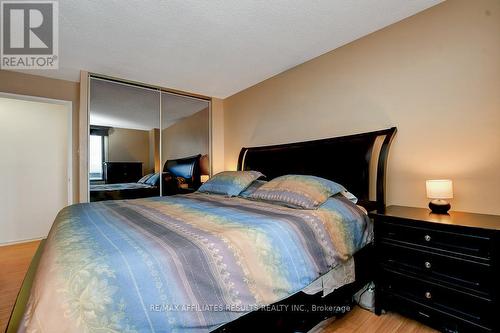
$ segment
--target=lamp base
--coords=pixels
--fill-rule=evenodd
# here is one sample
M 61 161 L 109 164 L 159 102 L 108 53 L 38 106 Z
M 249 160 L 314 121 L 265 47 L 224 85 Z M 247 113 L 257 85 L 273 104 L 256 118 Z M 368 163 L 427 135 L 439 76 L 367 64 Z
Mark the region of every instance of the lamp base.
M 429 202 L 429 207 L 433 213 L 440 214 L 448 214 L 446 213 L 450 210 L 451 206 L 447 201 L 439 199 L 435 200 L 433 200 Z

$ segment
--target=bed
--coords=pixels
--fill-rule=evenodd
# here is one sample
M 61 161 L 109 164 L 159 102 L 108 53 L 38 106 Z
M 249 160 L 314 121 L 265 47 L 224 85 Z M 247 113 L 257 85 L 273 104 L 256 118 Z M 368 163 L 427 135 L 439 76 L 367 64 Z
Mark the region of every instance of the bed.
M 163 180 L 161 184 L 163 195 L 171 195 L 192 192 L 200 186 L 200 160 L 201 154 L 177 159 L 170 159 L 165 162 L 162 175 Z M 159 173 L 146 175 L 136 182 L 130 183 L 96 184 L 90 184 L 89 189 L 91 202 L 111 200 L 133 199 L 160 196 L 160 180 Z M 180 187 L 184 184 L 186 188 Z
M 89 189 L 91 202 L 109 200 L 132 199 L 156 196 L 158 196 L 160 192 L 159 183 L 159 176 L 157 182 L 153 184 L 144 183 L 140 182 L 130 183 L 104 184 L 90 184 Z
M 238 197 L 232 198 L 200 193 L 167 197 L 101 202 L 69 206 L 59 213 L 46 241 L 33 280 L 26 281 L 30 288 L 26 304 L 17 304 L 8 330 L 30 331 L 205 332 L 245 332 L 259 329 L 288 332 L 307 330 L 320 320 L 343 310 L 327 306 L 345 305 L 355 291 L 371 277 L 370 221 L 364 211 L 343 196 L 330 197 L 328 207 L 306 211 Z M 385 171 L 389 148 L 396 128 L 329 139 L 282 145 L 241 149 L 238 169 L 261 171 L 270 179 L 287 174 L 310 174 L 342 183 L 359 198 L 359 204 L 368 209 L 384 206 L 385 202 Z M 306 312 L 312 304 L 319 307 L 319 311 Z

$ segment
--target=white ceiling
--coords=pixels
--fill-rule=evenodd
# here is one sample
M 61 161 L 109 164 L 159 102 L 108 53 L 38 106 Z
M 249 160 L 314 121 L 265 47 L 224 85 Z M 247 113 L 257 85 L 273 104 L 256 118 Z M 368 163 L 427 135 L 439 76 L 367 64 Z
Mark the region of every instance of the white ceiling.
M 159 128 L 160 113 L 159 104 L 159 92 L 111 82 L 92 78 L 90 86 L 90 124 L 95 125 L 142 130 L 150 130 L 154 128 Z M 208 107 L 207 101 L 166 93 L 162 93 L 162 118 L 163 128 L 167 128 L 178 121 L 202 110 Z
M 436 4 L 442 0 L 214 0 L 140 0 L 103 1 L 99 0 L 59 0 L 60 70 L 35 71 L 36 74 L 75 81 L 79 81 L 79 70 L 85 70 L 210 96 L 224 98 L 283 71 L 421 11 Z

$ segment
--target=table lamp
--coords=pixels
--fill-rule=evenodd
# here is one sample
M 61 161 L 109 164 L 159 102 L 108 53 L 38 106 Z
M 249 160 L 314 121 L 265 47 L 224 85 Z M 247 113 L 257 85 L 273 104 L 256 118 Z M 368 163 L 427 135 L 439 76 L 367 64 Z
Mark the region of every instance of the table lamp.
M 453 189 L 452 180 L 444 179 L 438 180 L 426 180 L 426 187 L 427 197 L 432 200 L 429 203 L 429 207 L 433 213 L 442 214 L 446 214 L 450 210 L 451 206 L 449 202 L 445 199 L 449 199 L 453 198 Z

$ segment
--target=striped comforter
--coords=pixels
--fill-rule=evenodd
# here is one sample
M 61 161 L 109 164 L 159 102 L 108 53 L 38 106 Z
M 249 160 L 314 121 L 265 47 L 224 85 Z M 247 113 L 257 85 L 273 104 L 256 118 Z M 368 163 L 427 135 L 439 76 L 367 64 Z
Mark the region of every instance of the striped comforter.
M 30 332 L 207 332 L 262 306 L 281 300 L 302 289 L 362 247 L 367 240 L 368 218 L 353 204 L 341 196 L 331 198 L 318 210 L 301 210 L 238 198 L 227 198 L 217 195 L 195 193 L 190 195 L 132 200 L 99 202 L 69 206 L 59 213 L 48 237 L 20 330 Z
M 156 186 L 144 183 L 118 183 L 116 184 L 91 184 L 90 187 L 90 191 L 117 191 L 121 190 L 138 189 L 142 189 L 155 188 Z

